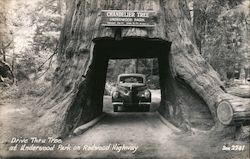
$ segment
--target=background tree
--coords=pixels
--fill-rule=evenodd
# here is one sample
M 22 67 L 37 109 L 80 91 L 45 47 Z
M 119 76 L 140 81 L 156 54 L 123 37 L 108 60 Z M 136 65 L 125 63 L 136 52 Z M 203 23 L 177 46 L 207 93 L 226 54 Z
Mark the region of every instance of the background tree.
M 9 1 L 5 0 L 1 0 L 3 1 L 0 1 L 0 8 L 1 6 L 0 15 L 0 54 L 2 57 L 2 59 L 5 63 L 6 61 L 6 56 L 8 56 L 7 53 L 13 46 L 13 40 L 12 31 L 9 29 L 8 24 L 7 18 L 8 10 Z
M 8 56 L 13 57 L 15 65 L 14 67 L 17 80 L 19 81 L 25 79 L 35 79 L 41 77 L 46 73 L 48 69 L 52 67 L 52 69 L 49 74 L 50 74 L 56 64 L 54 55 L 57 53 L 57 45 L 59 37 L 62 22 L 65 11 L 65 1 L 61 0 L 52 0 L 48 1 L 42 0 L 32 1 L 28 2 L 28 1 L 11 0 L 8 10 L 7 18 L 8 26 L 13 32 L 13 46 L 12 50 L 7 52 Z
M 0 86 L 6 86 L 10 84 L 13 84 L 14 80 L 14 76 L 12 71 L 13 69 L 13 67 L 10 67 L 10 57 L 8 54 L 9 51 L 12 50 L 13 46 L 13 38 L 12 31 L 9 29 L 8 24 L 8 19 L 7 21 L 8 15 L 7 17 L 8 13 L 9 1 L 5 0 L 1 1 L 0 2 L 0 8 L 1 6 L 0 15 Z
M 107 82 L 115 83 L 119 74 L 126 73 L 140 73 L 145 75 L 147 79 L 147 83 L 151 89 L 159 89 L 159 79 L 158 60 L 156 59 L 126 59 L 124 60 L 110 60 L 109 63 L 107 74 Z
M 249 1 L 240 0 L 234 1 L 215 0 L 207 1 L 203 1 L 193 0 L 194 8 L 194 26 L 197 44 L 200 49 L 202 55 L 213 67 L 220 75 L 222 80 L 227 80 L 234 77 L 236 73 L 240 71 L 249 61 L 249 57 L 246 56 L 247 52 L 249 52 L 249 48 L 247 48 L 248 43 L 247 30 L 247 19 L 249 16 Z

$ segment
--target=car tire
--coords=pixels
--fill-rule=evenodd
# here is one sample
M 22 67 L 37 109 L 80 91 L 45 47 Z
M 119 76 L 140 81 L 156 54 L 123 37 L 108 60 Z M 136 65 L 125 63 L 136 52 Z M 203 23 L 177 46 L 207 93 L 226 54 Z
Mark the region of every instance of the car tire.
M 113 111 L 116 112 L 118 112 L 118 105 L 114 105 L 113 107 Z

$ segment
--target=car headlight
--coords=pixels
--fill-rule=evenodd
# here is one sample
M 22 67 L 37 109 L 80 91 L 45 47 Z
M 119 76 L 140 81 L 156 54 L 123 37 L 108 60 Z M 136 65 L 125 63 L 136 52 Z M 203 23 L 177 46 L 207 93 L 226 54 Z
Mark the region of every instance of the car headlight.
M 150 98 L 151 94 L 150 91 L 146 90 L 144 93 L 145 98 Z
M 118 98 L 119 96 L 119 92 L 115 91 L 114 93 L 113 91 L 112 97 L 114 98 Z

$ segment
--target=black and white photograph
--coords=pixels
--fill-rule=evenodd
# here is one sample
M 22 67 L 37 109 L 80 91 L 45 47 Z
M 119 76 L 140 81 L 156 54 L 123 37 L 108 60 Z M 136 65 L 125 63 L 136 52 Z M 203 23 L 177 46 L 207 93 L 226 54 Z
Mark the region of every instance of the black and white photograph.
M 186 159 L 250 159 L 250 0 L 0 0 L 0 159 Z

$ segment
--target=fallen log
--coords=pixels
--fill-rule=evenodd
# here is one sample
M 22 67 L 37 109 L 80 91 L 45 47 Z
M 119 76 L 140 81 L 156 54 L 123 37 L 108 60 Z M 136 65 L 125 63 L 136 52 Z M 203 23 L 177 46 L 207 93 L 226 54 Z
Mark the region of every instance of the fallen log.
M 250 98 L 250 86 L 248 85 L 243 85 L 241 86 L 228 88 L 227 91 L 228 93 L 239 97 L 246 98 Z
M 224 100 L 223 100 L 218 104 L 217 111 L 218 120 L 223 124 L 226 125 L 231 125 L 243 123 L 250 121 L 250 100 L 230 95 L 226 95 Z

